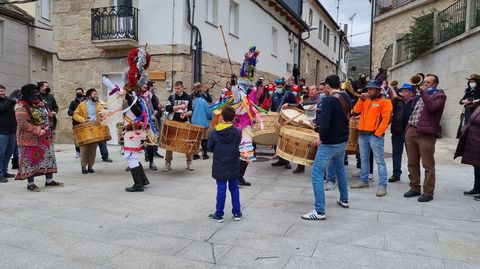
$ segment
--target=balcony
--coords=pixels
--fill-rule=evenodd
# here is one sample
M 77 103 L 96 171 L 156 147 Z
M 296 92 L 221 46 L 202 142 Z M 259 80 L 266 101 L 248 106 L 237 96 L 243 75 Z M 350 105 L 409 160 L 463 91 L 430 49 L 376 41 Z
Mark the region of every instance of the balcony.
M 379 16 L 392 10 L 407 4 L 416 0 L 378 0 L 376 1 L 375 2 L 375 16 Z
M 109 7 L 95 8 L 91 10 L 91 41 L 96 47 L 104 49 L 126 49 L 138 47 L 138 9 L 130 6 L 113 6 Z

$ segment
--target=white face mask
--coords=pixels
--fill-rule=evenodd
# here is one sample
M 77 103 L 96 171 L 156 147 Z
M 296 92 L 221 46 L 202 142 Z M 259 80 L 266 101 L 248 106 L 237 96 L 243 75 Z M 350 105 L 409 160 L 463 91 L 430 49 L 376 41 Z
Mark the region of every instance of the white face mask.
M 469 84 L 470 88 L 476 88 L 477 85 L 476 82 L 470 82 Z

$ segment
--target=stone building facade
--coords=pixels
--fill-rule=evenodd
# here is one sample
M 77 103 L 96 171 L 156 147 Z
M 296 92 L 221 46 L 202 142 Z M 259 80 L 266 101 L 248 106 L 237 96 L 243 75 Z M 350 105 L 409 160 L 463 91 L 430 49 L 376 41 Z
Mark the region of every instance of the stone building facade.
M 92 18 L 93 10 L 97 8 L 102 12 L 110 12 L 115 9 L 122 23 L 131 22 L 123 20 L 119 7 L 112 6 L 117 1 L 101 0 L 85 0 L 81 1 L 53 0 L 53 8 L 54 42 L 56 55 L 53 59 L 53 87 L 59 107 L 57 131 L 59 143 L 72 142 L 71 118 L 67 115 L 68 105 L 74 97 L 74 90 L 78 87 L 99 89 L 103 100 L 109 99 L 102 85 L 102 76 L 106 74 L 115 84 L 122 85 L 121 75 L 127 66 L 127 53 L 132 47 L 145 46 L 152 56 L 148 78 L 157 82 L 159 99 L 163 102 L 171 95 L 174 81 L 182 80 L 187 90 L 191 88 L 193 81 L 194 52 L 189 45 L 194 43 L 190 36 L 191 30 L 187 23 L 188 13 L 187 1 L 168 1 L 167 4 L 152 0 L 130 1 L 131 7 L 140 9 L 138 16 L 138 32 L 135 38 L 121 38 L 114 40 L 93 40 Z M 293 64 L 293 51 L 287 49 L 289 40 L 297 41 L 306 27 L 299 15 L 295 13 L 282 1 L 263 1 L 239 0 L 237 1 L 211 1 L 216 6 L 212 10 L 219 10 L 215 21 L 210 17 L 201 17 L 211 11 L 203 10 L 212 7 L 197 0 L 197 12 L 195 17 L 203 39 L 202 66 L 202 79 L 204 83 L 218 81 L 217 85 L 212 91 L 215 98 L 219 96 L 219 91 L 230 78 L 232 72 L 238 75 L 243 59 L 243 54 L 254 41 L 261 53 L 255 77 L 264 76 L 268 82 L 290 74 L 285 67 Z M 256 22 L 243 17 L 239 10 L 247 13 L 266 22 L 259 24 L 266 28 L 260 33 L 253 27 L 241 28 L 251 22 L 253 26 Z M 232 68 L 227 58 L 219 30 L 223 20 L 227 20 L 224 27 L 226 39 L 229 46 Z M 222 17 L 220 10 L 230 9 L 230 26 L 228 16 Z M 158 24 L 158 17 L 169 16 L 167 21 Z M 236 28 L 232 27 L 231 23 L 236 23 Z M 274 34 L 278 35 L 273 39 Z
M 387 68 L 391 66 L 393 61 L 397 61 L 394 51 L 394 45 L 405 33 L 409 31 L 410 26 L 414 23 L 414 18 L 420 17 L 432 12 L 432 10 L 442 10 L 456 2 L 458 0 L 376 0 L 374 3 L 374 12 L 372 34 L 372 39 L 371 70 L 374 77 L 379 67 Z

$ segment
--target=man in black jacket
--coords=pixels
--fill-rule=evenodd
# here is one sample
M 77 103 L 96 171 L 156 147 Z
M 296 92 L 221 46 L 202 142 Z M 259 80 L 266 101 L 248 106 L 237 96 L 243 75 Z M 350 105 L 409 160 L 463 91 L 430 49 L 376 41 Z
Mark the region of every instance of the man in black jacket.
M 56 114 L 58 113 L 59 109 L 59 108 L 56 101 L 54 95 L 50 94 L 51 90 L 49 87 L 49 83 L 45 81 L 37 82 L 37 86 L 40 91 L 40 97 L 47 107 L 51 116 L 53 120 L 52 127 L 54 130 L 56 127 L 57 121 Z
M 11 178 L 16 176 L 8 173 L 8 164 L 13 153 L 15 147 L 16 129 L 16 121 L 14 107 L 16 103 L 16 99 L 11 99 L 6 96 L 6 88 L 2 85 L 0 85 L 0 150 L 0 183 L 8 182 L 7 178 Z
M 183 83 L 182 81 L 175 81 L 175 94 L 170 96 L 167 100 L 165 110 L 170 113 L 169 118 L 175 121 L 182 122 L 187 122 L 192 115 L 192 102 L 191 98 L 189 94 L 185 93 Z M 165 172 L 171 170 L 171 164 L 173 152 L 169 150 L 166 150 L 165 161 L 165 165 L 162 171 Z M 192 154 L 186 154 L 187 165 L 186 169 L 189 171 L 193 171 L 192 164 Z
M 73 115 L 75 111 L 78 106 L 84 99 L 84 90 L 81 88 L 77 88 L 75 91 L 76 95 L 75 99 L 71 102 L 68 111 L 68 115 L 72 117 L 72 125 L 73 127 L 77 125 L 78 123 L 73 119 Z M 75 142 L 76 158 L 79 158 L 80 156 L 80 147 L 76 144 L 76 140 Z
M 330 75 L 325 80 L 326 86 L 326 90 L 330 95 L 322 100 L 322 111 L 316 120 L 317 126 L 320 136 L 315 143 L 318 147 L 311 175 L 312 182 L 315 201 L 313 210 L 303 215 L 302 218 L 309 220 L 323 220 L 326 218 L 325 211 L 325 198 L 324 181 L 326 168 L 329 162 L 333 162 L 334 167 L 338 183 L 338 189 L 340 193 L 340 197 L 337 203 L 340 207 L 349 208 L 347 180 L 345 173 L 344 160 L 345 148 L 349 133 L 349 114 L 352 108 L 350 99 L 347 93 L 340 91 L 340 80 L 338 76 L 334 75 Z
M 413 106 L 414 100 L 415 90 L 412 85 L 405 83 L 399 88 L 399 97 L 395 97 L 392 102 L 393 108 L 391 127 L 392 141 L 392 153 L 393 171 L 393 175 L 387 180 L 390 182 L 395 182 L 400 181 L 402 156 L 405 142 L 405 132 L 409 119 L 414 107 Z

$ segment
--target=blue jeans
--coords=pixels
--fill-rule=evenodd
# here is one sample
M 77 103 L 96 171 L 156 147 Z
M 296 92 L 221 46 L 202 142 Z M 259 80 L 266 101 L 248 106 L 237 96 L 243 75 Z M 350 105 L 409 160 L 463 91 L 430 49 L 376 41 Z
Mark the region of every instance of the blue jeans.
M 392 135 L 392 152 L 393 172 L 393 176 L 395 177 L 399 177 L 402 173 L 401 169 L 402 157 L 405 142 L 405 138 L 404 135 Z
M 3 176 L 7 174 L 8 166 L 8 164 L 12 155 L 14 152 L 16 141 L 16 135 L 14 134 L 0 134 L 0 176 Z
M 326 175 L 326 180 L 331 182 L 334 183 L 336 182 L 335 169 L 335 168 L 332 161 L 330 161 L 330 164 L 328 166 L 328 171 Z
M 340 200 L 344 202 L 348 202 L 348 194 L 347 181 L 344 164 L 344 156 L 346 143 L 341 143 L 339 144 L 321 144 L 318 149 L 316 155 L 311 174 L 311 178 L 315 200 L 314 208 L 319 213 L 325 213 L 325 201 L 324 178 L 328 163 L 332 162 L 338 181 L 338 189 L 340 193 Z
M 232 206 L 232 214 L 236 215 L 241 213 L 240 196 L 239 192 L 238 179 L 232 179 L 230 180 L 216 180 L 217 184 L 216 210 L 215 215 L 220 218 L 223 217 L 226 197 L 227 181 L 228 183 L 228 188 L 231 194 Z
M 108 151 L 107 146 L 105 141 L 99 143 L 98 144 L 100 151 L 102 160 L 108 159 L 109 154 Z
M 360 134 L 358 139 L 360 152 L 361 166 L 360 180 L 365 183 L 368 183 L 369 170 L 370 162 L 369 158 L 370 152 L 370 147 L 372 150 L 374 155 L 375 161 L 377 164 L 379 181 L 378 184 L 380 188 L 386 188 L 387 184 L 387 170 L 385 162 L 384 153 L 384 137 L 377 137 L 372 134 Z

